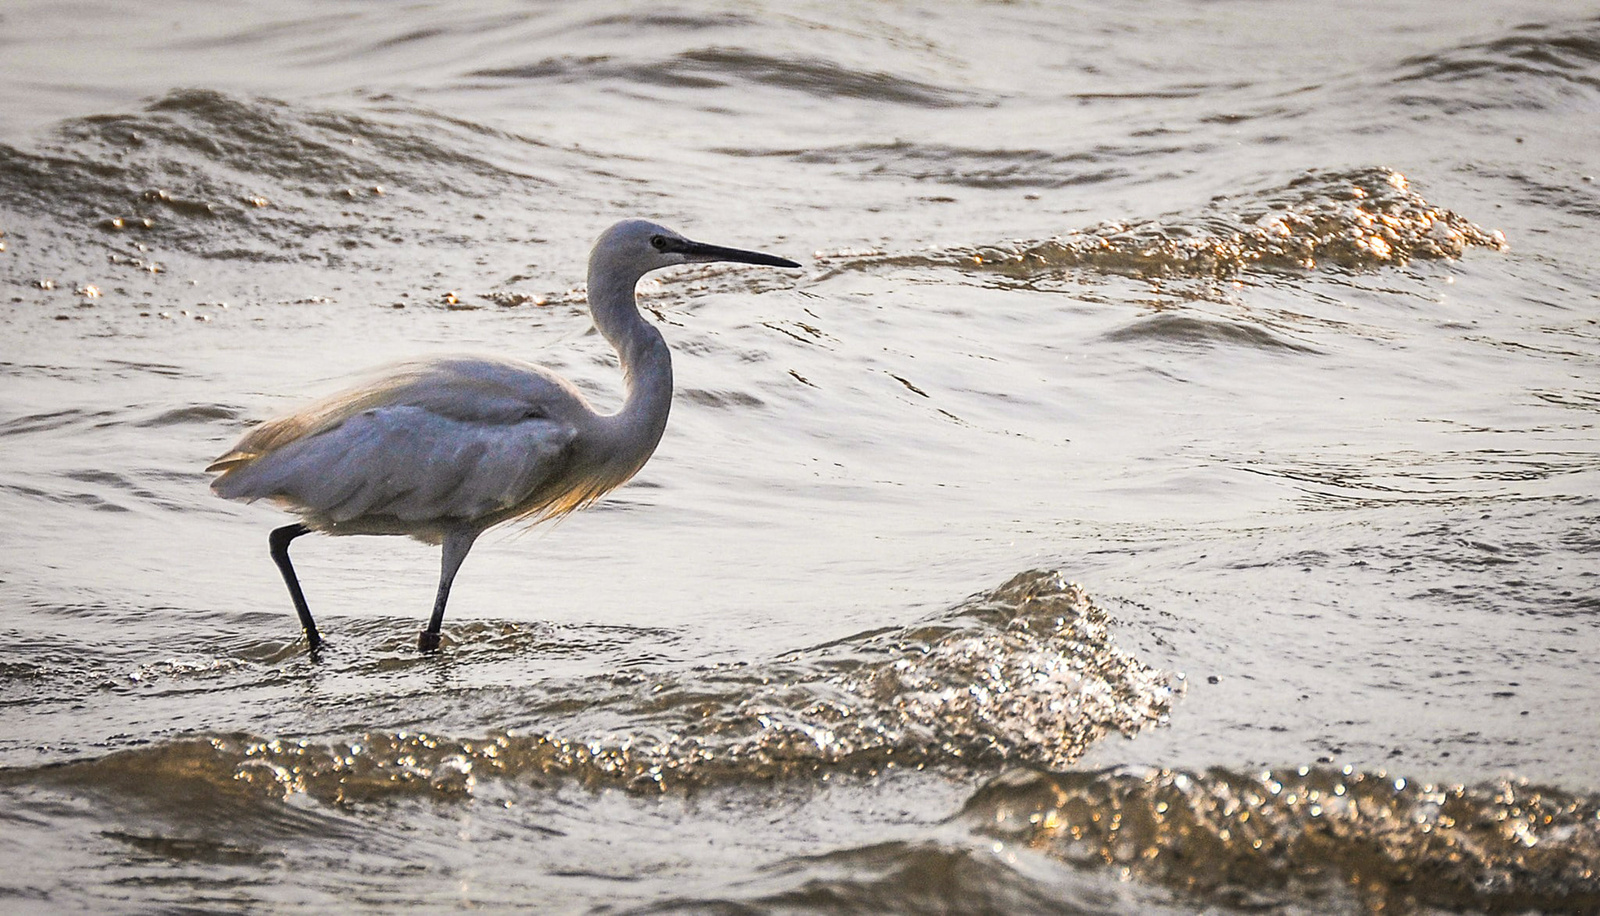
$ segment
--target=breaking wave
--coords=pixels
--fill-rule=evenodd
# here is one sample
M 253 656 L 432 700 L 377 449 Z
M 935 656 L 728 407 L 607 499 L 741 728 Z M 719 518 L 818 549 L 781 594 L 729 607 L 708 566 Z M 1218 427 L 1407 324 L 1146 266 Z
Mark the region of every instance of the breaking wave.
M 1502 233 L 1483 229 L 1457 213 L 1433 204 L 1412 190 L 1404 175 L 1383 167 L 1344 172 L 1309 172 L 1276 191 L 1239 200 L 1222 199 L 1197 216 L 1108 223 L 1042 241 L 1024 241 L 899 255 L 847 253 L 823 259 L 835 271 L 867 269 L 876 266 L 933 266 L 1000 274 L 1020 281 L 1067 271 L 1083 270 L 1148 279 L 1181 278 L 1225 278 L 1253 272 L 1302 271 L 1328 267 L 1361 270 L 1401 265 L 1417 260 L 1456 259 L 1475 246 L 1499 251 L 1507 247 Z
M 586 681 L 590 703 L 605 704 L 613 727 L 582 732 L 569 723 L 509 729 L 480 738 L 457 738 L 414 731 L 383 731 L 327 742 L 236 733 L 185 738 L 54 768 L 49 779 L 85 786 L 137 784 L 154 793 L 168 780 L 201 781 L 220 791 L 253 791 L 279 797 L 301 793 L 335 805 L 401 793 L 468 795 L 479 780 L 561 777 L 644 790 L 769 779 L 829 772 L 873 773 L 895 767 L 1029 765 L 1065 768 L 1108 732 L 1130 734 L 1165 721 L 1180 679 L 1144 664 L 1113 644 L 1108 616 L 1077 587 L 1051 572 L 1030 572 L 940 617 L 909 627 L 872 632 L 758 664 L 729 664 L 669 674 L 618 672 L 604 688 Z
M 1327 911 L 1410 912 L 1421 907 L 1498 912 L 1594 912 L 1600 905 L 1600 799 L 1514 782 L 1475 786 L 1426 785 L 1384 774 L 1322 767 L 1248 774 L 1225 770 L 1070 773 L 1018 772 L 992 782 L 969 801 L 961 819 L 981 833 L 1019 843 L 1078 866 L 1119 869 L 1127 875 L 1155 881 L 1212 903 L 1255 911 L 1309 904 Z

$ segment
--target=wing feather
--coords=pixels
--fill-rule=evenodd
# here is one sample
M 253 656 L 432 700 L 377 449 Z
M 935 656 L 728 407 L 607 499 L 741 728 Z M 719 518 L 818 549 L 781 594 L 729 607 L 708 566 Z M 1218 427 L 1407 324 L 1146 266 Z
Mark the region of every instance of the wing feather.
M 582 414 L 592 414 L 580 395 L 562 380 L 536 367 L 498 360 L 457 359 L 405 366 L 378 382 L 325 400 L 297 413 L 258 426 L 207 469 L 222 472 L 211 486 L 221 496 L 237 499 L 273 498 L 286 502 L 315 521 L 334 526 L 374 517 L 406 523 L 478 518 L 517 506 L 565 469 Z
M 332 428 L 298 440 L 231 470 L 213 484 L 219 495 L 239 499 L 277 498 L 339 525 L 374 515 L 409 522 L 482 517 L 515 506 L 561 470 L 566 452 L 576 433 L 572 427 L 541 418 L 507 424 L 486 424 L 450 419 L 410 405 L 366 410 Z

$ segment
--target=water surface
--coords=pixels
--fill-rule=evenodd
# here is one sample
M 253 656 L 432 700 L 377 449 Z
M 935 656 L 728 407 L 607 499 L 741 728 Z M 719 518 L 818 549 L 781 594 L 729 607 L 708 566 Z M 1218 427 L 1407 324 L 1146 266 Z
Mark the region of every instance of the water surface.
M 172 3 L 134 15 L 120 5 L 14 2 L 0 17 L 0 597 L 0 840 L 6 910 L 511 908 L 580 912 L 1588 912 L 1600 905 L 1600 719 L 1594 718 L 1600 469 L 1599 189 L 1600 19 L 1581 3 L 1398 4 L 1335 16 L 1304 5 L 1210 2 L 1128 10 L 1095 4 L 783 5 Z M 802 259 L 799 273 L 716 266 L 653 274 L 639 292 L 673 348 L 679 390 L 662 447 L 632 484 L 555 527 L 486 535 L 458 578 L 439 656 L 414 654 L 438 573 L 436 549 L 393 538 L 301 539 L 295 557 L 330 648 L 308 659 L 264 540 L 282 514 L 212 498 L 202 468 L 250 426 L 385 361 L 464 351 L 537 358 L 609 407 L 621 397 L 615 357 L 590 326 L 580 286 L 589 242 L 613 220 L 649 216 L 698 238 Z

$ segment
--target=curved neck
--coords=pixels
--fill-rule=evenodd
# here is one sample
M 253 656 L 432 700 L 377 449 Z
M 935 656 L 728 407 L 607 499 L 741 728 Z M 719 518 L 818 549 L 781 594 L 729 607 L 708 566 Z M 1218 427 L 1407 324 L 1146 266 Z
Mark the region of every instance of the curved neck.
M 614 471 L 625 479 L 637 471 L 653 452 L 664 431 L 671 405 L 673 382 L 670 352 L 660 332 L 640 316 L 633 296 L 639 276 L 628 272 L 603 277 L 591 262 L 588 281 L 588 296 L 592 317 L 598 330 L 616 349 L 624 375 L 626 395 L 623 406 L 611 416 L 602 417 L 608 463 L 615 462 Z

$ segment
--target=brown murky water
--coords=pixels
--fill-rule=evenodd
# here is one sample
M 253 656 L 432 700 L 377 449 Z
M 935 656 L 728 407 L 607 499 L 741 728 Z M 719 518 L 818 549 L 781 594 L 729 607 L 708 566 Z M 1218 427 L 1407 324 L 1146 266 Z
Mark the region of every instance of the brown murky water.
M 592 912 L 1590 912 L 1600 906 L 1600 650 L 1600 443 L 1600 186 L 1600 17 L 1581 3 L 1398 4 L 1339 15 L 1291 4 L 722 5 L 646 10 L 623 4 L 168 4 L 134 15 L 119 5 L 19 3 L 0 9 L 0 636 L 0 902 L 7 911 L 476 908 Z M 247 427 L 382 361 L 467 350 L 539 359 L 611 405 L 621 382 L 577 289 L 590 240 L 613 220 L 638 214 L 704 239 L 803 259 L 798 275 L 719 267 L 656 274 L 640 294 L 673 348 L 679 392 L 663 446 L 634 483 L 557 527 L 486 536 L 462 570 L 437 658 L 412 649 L 432 598 L 436 550 L 389 538 L 302 539 L 296 561 L 330 647 L 310 660 L 264 542 L 283 515 L 210 497 L 202 467 Z

